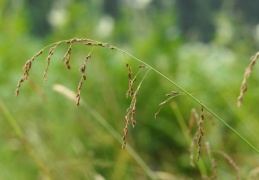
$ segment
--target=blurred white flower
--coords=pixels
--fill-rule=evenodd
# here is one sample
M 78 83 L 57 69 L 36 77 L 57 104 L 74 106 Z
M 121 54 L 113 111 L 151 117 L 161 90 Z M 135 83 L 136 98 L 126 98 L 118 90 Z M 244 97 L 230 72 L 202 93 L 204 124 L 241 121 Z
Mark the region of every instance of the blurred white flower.
M 104 16 L 100 19 L 96 29 L 96 34 L 97 32 L 98 37 L 102 38 L 106 38 L 106 37 L 110 36 L 113 31 L 114 27 L 114 19 L 110 16 L 104 15 L 106 16 Z
M 60 27 L 64 25 L 66 21 L 67 17 L 67 13 L 66 13 L 65 9 L 57 8 L 53 8 L 48 15 L 48 22 L 49 22 L 51 26 L 56 27 Z

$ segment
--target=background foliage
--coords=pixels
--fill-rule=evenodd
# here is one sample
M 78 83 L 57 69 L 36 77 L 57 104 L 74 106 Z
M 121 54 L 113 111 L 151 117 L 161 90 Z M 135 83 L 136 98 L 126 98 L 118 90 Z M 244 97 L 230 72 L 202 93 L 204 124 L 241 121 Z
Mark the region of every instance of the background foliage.
M 259 113 L 257 108 L 259 75 L 257 65 L 249 80 L 249 89 L 241 108 L 237 108 L 236 101 L 245 68 L 249 62 L 249 57 L 257 51 L 259 41 L 258 14 L 257 6 L 259 2 L 238 0 L 234 1 L 199 1 L 183 0 L 179 1 L 141 0 L 128 1 L 76 0 L 46 0 L 42 1 L 22 0 L 0 0 L 0 7 L 0 83 L 1 87 L 0 100 L 0 120 L 1 124 L 0 139 L 0 179 L 43 179 L 44 175 L 43 170 L 38 166 L 30 152 L 33 148 L 37 157 L 42 160 L 54 179 L 149 179 L 148 175 L 127 150 L 122 150 L 121 145 L 114 137 L 107 126 L 102 126 L 91 113 L 96 111 L 121 136 L 125 125 L 124 115 L 130 102 L 125 96 L 128 84 L 126 62 L 123 54 L 99 48 L 94 50 L 92 58 L 87 65 L 87 79 L 82 90 L 82 98 L 87 105 L 78 107 L 72 102 L 53 90 L 53 84 L 62 84 L 75 92 L 80 78 L 79 68 L 89 49 L 79 45 L 73 47 L 71 64 L 73 68 L 68 72 L 61 61 L 67 47 L 59 46 L 52 58 L 47 83 L 42 82 L 46 53 L 34 61 L 29 82 L 22 85 L 20 97 L 15 98 L 14 93 L 17 82 L 22 75 L 21 68 L 30 57 L 44 46 L 53 42 L 74 37 L 86 37 L 110 43 L 131 53 L 158 69 L 193 94 L 254 144 L 258 144 Z M 129 131 L 128 142 L 151 170 L 159 174 L 161 179 L 180 179 L 199 179 L 203 176 L 210 176 L 212 172 L 210 163 L 204 147 L 201 155 L 204 165 L 203 170 L 189 166 L 189 150 L 190 142 L 184 138 L 184 132 L 180 128 L 179 122 L 188 123 L 192 108 L 201 108 L 186 96 L 180 96 L 173 100 L 178 106 L 173 109 L 169 104 L 162 109 L 158 119 L 154 119 L 154 115 L 158 108 L 158 104 L 163 101 L 166 93 L 176 89 L 154 73 L 150 73 L 144 82 L 139 94 L 137 108 L 137 126 Z M 242 178 L 247 178 L 252 171 L 258 167 L 259 160 L 257 154 L 247 146 L 234 134 L 217 120 L 210 121 L 210 115 L 205 113 L 205 124 L 204 129 L 206 138 L 210 143 L 211 149 L 223 151 L 231 156 L 239 166 Z M 236 172 L 223 157 L 215 155 L 218 167 L 217 171 L 219 179 L 235 179 Z M 18 136 L 9 124 L 11 118 L 21 127 L 31 147 Z M 128 57 L 127 60 L 133 68 L 139 65 Z

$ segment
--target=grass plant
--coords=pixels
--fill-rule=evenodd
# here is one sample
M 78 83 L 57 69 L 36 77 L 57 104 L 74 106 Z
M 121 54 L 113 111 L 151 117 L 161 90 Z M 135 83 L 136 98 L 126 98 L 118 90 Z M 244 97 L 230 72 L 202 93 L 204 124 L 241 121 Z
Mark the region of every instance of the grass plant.
M 153 72 L 173 85 L 177 90 L 174 90 L 168 94 L 166 94 L 167 99 L 159 104 L 159 110 L 154 114 L 156 119 L 162 107 L 174 98 L 180 95 L 186 95 L 200 106 L 200 111 L 199 116 L 196 110 L 192 110 L 192 116 L 190 122 L 189 129 L 190 133 L 196 121 L 198 130 L 192 136 L 186 132 L 188 126 L 180 120 L 179 121 L 180 126 L 185 134 L 186 139 L 190 145 L 190 152 L 191 166 L 194 166 L 193 150 L 196 143 L 197 154 L 195 155 L 198 162 L 200 158 L 199 168 L 202 174 L 207 174 L 203 169 L 204 164 L 202 163 L 201 154 L 201 149 L 204 145 L 211 162 L 212 172 L 211 178 L 216 180 L 217 176 L 216 160 L 215 160 L 214 154 L 219 154 L 228 160 L 229 164 L 235 168 L 239 175 L 239 168 L 231 157 L 222 151 L 211 150 L 208 141 L 205 141 L 203 124 L 206 122 L 205 113 L 209 113 L 211 115 L 239 137 L 242 140 L 258 154 L 259 150 L 243 136 L 224 120 L 191 93 L 190 93 L 158 70 L 147 63 L 127 52 L 110 44 L 86 38 L 71 38 L 73 39 L 59 41 L 45 47 L 33 55 L 25 64 L 23 68 L 24 72 L 22 77 L 18 82 L 15 93 L 17 97 L 20 92 L 21 85 L 29 78 L 30 71 L 36 58 L 41 55 L 44 51 L 49 50 L 46 60 L 46 66 L 43 75 L 43 81 L 47 82 L 47 75 L 51 61 L 51 58 L 56 48 L 62 44 L 67 44 L 68 48 L 62 59 L 66 69 L 71 70 L 71 64 L 70 66 L 73 44 L 78 43 L 91 48 L 85 57 L 82 64 L 79 68 L 79 72 L 81 73 L 81 78 L 78 85 L 76 94 L 70 93 L 70 95 L 65 95 L 76 101 L 76 105 L 79 106 L 81 99 L 81 90 L 85 81 L 87 80 L 87 64 L 89 60 L 94 58 L 93 52 L 96 48 L 101 47 L 120 52 L 124 55 L 128 72 L 129 87 L 126 93 L 126 98 L 131 98 L 131 102 L 125 114 L 125 121 L 126 121 L 122 137 L 107 124 L 103 117 L 102 117 L 94 110 L 89 106 L 84 104 L 89 113 L 101 124 L 119 141 L 122 139 L 122 148 L 125 148 L 130 125 L 131 124 L 134 128 L 137 124 L 136 115 L 137 108 L 136 107 L 139 92 L 145 81 L 149 73 Z M 246 70 L 242 84 L 240 94 L 238 98 L 238 106 L 240 106 L 242 102 L 244 94 L 247 89 L 247 80 L 258 56 L 258 52 L 254 57 L 253 55 L 251 62 Z M 144 170 L 151 179 L 156 179 L 155 175 L 141 159 L 135 151 L 129 146 L 127 149 L 134 158 Z M 131 67 L 127 61 L 127 56 L 132 58 L 139 63 L 137 74 L 132 72 L 136 69 Z M 21 131 L 11 120 L 10 123 L 17 132 L 20 137 L 21 135 Z M 64 94 L 64 88 L 61 92 L 56 85 L 54 89 Z M 177 112 L 176 105 L 171 103 L 172 108 Z

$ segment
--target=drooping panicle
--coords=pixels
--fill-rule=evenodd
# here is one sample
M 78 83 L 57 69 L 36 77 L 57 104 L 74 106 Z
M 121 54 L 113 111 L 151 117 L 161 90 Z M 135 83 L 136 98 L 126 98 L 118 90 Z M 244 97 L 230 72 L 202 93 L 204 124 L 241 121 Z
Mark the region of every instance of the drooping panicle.
M 51 57 L 53 54 L 57 46 L 60 45 L 60 42 L 56 42 L 54 46 L 50 48 L 46 61 L 46 66 L 44 71 L 43 78 L 44 82 L 48 81 L 47 80 L 46 76 L 49 69 L 49 65 L 50 63 Z
M 242 104 L 244 95 L 247 90 L 247 81 L 252 71 L 254 64 L 255 66 L 256 60 L 257 60 L 259 56 L 259 52 L 257 52 L 253 57 L 252 55 L 251 60 L 245 71 L 242 83 L 240 89 L 240 95 L 239 93 L 237 104 L 239 108 Z
M 82 66 L 79 68 L 79 70 L 81 73 L 81 78 L 79 83 L 78 86 L 77 90 L 78 90 L 77 94 L 76 95 L 77 100 L 76 105 L 79 106 L 81 97 L 80 98 L 81 94 L 81 90 L 83 83 L 84 80 L 86 80 L 86 76 L 85 72 L 86 68 L 86 64 L 91 57 L 91 56 L 90 52 L 85 58 L 85 59 Z

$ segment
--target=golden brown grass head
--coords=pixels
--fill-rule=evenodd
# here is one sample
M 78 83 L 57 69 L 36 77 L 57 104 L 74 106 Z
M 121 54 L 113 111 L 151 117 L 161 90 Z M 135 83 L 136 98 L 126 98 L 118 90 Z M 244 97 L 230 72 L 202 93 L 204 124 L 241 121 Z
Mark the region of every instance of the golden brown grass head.
M 57 46 L 60 45 L 60 42 L 57 42 L 54 46 L 50 48 L 46 61 L 46 66 L 44 72 L 43 79 L 45 83 L 47 80 L 46 76 L 48 71 L 51 57 L 53 54 Z
M 239 108 L 242 104 L 244 95 L 247 90 L 247 81 L 252 71 L 254 64 L 255 66 L 256 60 L 257 60 L 259 56 L 259 52 L 257 52 L 253 57 L 252 55 L 251 60 L 248 66 L 245 71 L 242 83 L 240 89 L 240 96 L 239 94 L 237 104 Z
M 85 59 L 82 66 L 79 68 L 79 70 L 81 73 L 81 78 L 79 82 L 77 90 L 78 90 L 77 94 L 76 95 L 77 100 L 76 105 L 79 106 L 81 97 L 80 98 L 81 94 L 81 90 L 83 83 L 84 80 L 85 82 L 86 78 L 85 70 L 86 68 L 86 64 L 91 57 L 91 56 L 90 52 L 85 58 Z
M 142 83 L 150 69 L 148 69 L 148 70 L 140 82 L 135 90 L 134 89 L 134 85 L 136 81 L 136 79 L 139 74 L 145 66 L 141 65 L 137 67 L 140 68 L 140 69 L 132 79 L 133 73 L 133 71 L 129 64 L 127 62 L 126 66 L 128 69 L 129 88 L 128 89 L 126 95 L 127 99 L 129 97 L 133 98 L 131 99 L 131 103 L 128 109 L 127 110 L 125 118 L 126 120 L 126 124 L 124 129 L 123 142 L 123 146 L 121 147 L 125 148 L 126 144 L 126 140 L 128 132 L 128 128 L 130 121 L 134 129 L 135 125 L 136 127 L 137 122 L 135 117 L 136 115 L 136 107 L 138 96 L 139 91 L 141 87 Z

